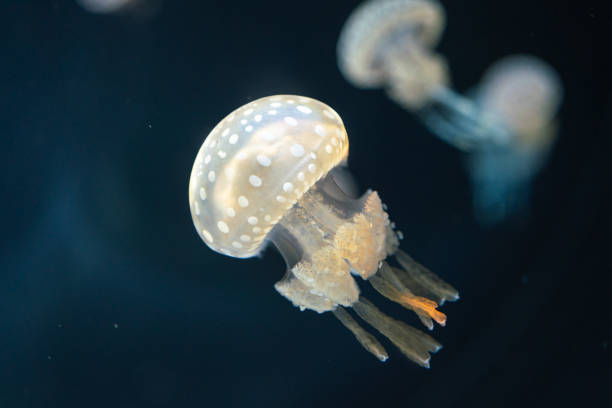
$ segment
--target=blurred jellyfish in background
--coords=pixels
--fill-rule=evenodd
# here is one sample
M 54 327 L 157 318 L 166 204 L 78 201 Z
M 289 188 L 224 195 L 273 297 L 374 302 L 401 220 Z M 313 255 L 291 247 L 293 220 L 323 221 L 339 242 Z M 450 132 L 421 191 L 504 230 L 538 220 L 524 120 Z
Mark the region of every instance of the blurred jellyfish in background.
M 149 17 L 156 13 L 161 3 L 161 0 L 76 0 L 84 9 L 92 13 L 103 14 L 129 14 L 147 17 Z
M 247 258 L 258 255 L 269 240 L 280 251 L 287 265 L 286 275 L 274 285 L 276 290 L 301 310 L 309 309 L 320 313 L 331 311 L 353 334 L 364 347 L 383 362 L 389 355 L 375 337 L 363 329 L 345 308 L 352 308 L 356 314 L 384 335 L 410 359 L 421 366 L 429 367 L 430 353 L 438 351 L 442 346 L 429 335 L 384 314 L 362 296 L 353 275 L 366 280 L 383 296 L 415 312 L 426 328 L 433 329 L 433 321 L 445 326 L 446 316 L 435 309 L 447 300 L 453 301 L 459 298 L 458 292 L 398 248 L 401 233 L 395 232 L 377 192 L 370 190 L 359 198 L 343 185 L 348 173 L 344 168 L 348 154 L 348 137 L 341 118 L 332 108 L 314 99 L 289 95 L 277 95 L 256 100 L 234 111 L 219 123 L 207 137 L 196 157 L 189 182 L 189 202 L 193 222 L 200 237 L 212 249 L 230 257 Z M 398 267 L 390 266 L 392 256 Z
M 527 208 L 531 179 L 542 166 L 556 138 L 557 126 L 554 118 L 562 100 L 562 85 L 556 72 L 544 62 L 534 57 L 524 55 L 507 57 L 496 63 L 488 70 L 478 88 L 469 96 L 461 95 L 451 89 L 447 65 L 443 57 L 433 52 L 445 25 L 444 9 L 436 0 L 370 0 L 356 9 L 348 19 L 341 33 L 338 45 L 338 63 L 343 75 L 358 88 L 386 88 L 390 98 L 409 111 L 415 113 L 436 136 L 469 154 L 467 165 L 473 182 L 475 211 L 479 220 L 485 223 L 496 223 Z
M 492 222 L 505 218 L 515 212 L 524 210 L 528 206 L 531 180 L 544 164 L 556 138 L 558 126 L 554 117 L 559 107 L 562 96 L 561 85 L 557 75 L 549 66 L 536 58 L 528 56 L 511 56 L 503 59 L 493 65 L 487 72 L 475 92 L 473 101 L 495 117 L 513 135 L 508 144 L 487 143 L 481 147 L 472 149 L 467 161 L 467 166 L 472 178 L 476 213 L 483 222 Z

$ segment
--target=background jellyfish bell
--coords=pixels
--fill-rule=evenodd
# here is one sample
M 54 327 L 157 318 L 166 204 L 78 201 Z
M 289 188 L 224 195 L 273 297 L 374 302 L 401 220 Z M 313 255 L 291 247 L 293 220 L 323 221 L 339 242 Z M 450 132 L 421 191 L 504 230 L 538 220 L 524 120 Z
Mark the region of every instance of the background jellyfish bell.
M 390 96 L 401 104 L 406 104 L 412 108 L 419 107 L 426 102 L 434 88 L 448 83 L 448 75 L 445 61 L 438 55 L 431 52 L 440 39 L 445 25 L 445 16 L 443 8 L 435 1 L 427 0 L 370 0 L 359 6 L 348 18 L 341 32 L 337 47 L 338 65 L 345 77 L 357 87 L 364 88 L 386 87 Z
M 76 0 L 80 5 L 87 10 L 93 13 L 110 13 L 118 11 L 130 5 L 130 4 L 134 4 L 134 0 Z
M 146 18 L 151 17 L 158 12 L 163 0 L 75 0 L 81 7 L 89 12 L 97 14 L 112 14 L 127 15 L 137 17 L 142 17 Z
M 536 149 L 540 146 L 550 144 L 554 140 L 557 121 L 553 119 L 562 102 L 563 91 L 559 75 L 547 64 L 541 60 L 529 55 L 514 55 L 503 58 L 495 63 L 487 70 L 482 79 L 475 96 L 476 102 L 497 116 L 508 127 L 513 130 L 518 148 Z

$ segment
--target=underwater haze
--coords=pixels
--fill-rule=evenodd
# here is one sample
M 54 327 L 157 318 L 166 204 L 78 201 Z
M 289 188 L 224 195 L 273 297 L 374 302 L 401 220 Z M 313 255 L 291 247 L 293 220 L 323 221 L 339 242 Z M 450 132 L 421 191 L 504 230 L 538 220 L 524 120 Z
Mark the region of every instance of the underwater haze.
M 337 67 L 337 43 L 344 22 L 361 0 L 295 2 L 283 1 L 123 0 L 101 5 L 92 0 L 3 0 L 0 5 L 1 39 L 0 178 L 0 408 L 145 407 L 454 407 L 609 406 L 612 399 L 610 253 L 612 226 L 612 98 L 610 52 L 610 6 L 604 1 L 516 0 L 512 2 L 442 0 L 448 25 L 437 49 L 450 64 L 453 88 L 468 92 L 492 63 L 509 54 L 532 54 L 553 66 L 564 85 L 564 98 L 558 114 L 559 133 L 546 164 L 533 180 L 529 210 L 494 225 L 482 225 L 474 215 L 470 179 L 464 169 L 465 155 L 436 137 L 415 117 L 390 100 L 383 90 L 359 90 L 346 81 Z M 431 333 L 443 346 L 427 370 L 412 363 L 384 339 L 391 359 L 383 363 L 367 353 L 331 313 L 301 312 L 273 289 L 287 269 L 283 258 L 272 246 L 250 260 L 231 258 L 209 250 L 193 226 L 188 199 L 189 176 L 204 137 L 231 111 L 256 99 L 275 94 L 303 95 L 325 102 L 341 115 L 350 141 L 348 165 L 362 192 L 371 187 L 379 192 L 395 225 L 403 232 L 402 249 L 458 289 L 462 299 L 443 305 L 448 322 Z M 419 327 L 416 315 L 388 301 L 360 281 L 362 292 L 388 314 Z

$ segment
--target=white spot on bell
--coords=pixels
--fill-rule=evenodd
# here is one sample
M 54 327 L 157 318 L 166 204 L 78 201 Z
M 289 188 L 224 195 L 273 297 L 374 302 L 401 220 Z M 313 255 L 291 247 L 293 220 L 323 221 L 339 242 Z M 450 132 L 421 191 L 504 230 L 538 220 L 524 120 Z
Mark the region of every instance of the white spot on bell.
M 326 134 L 325 129 L 321 124 L 315 126 L 315 133 L 318 135 L 323 137 Z
M 249 201 L 246 197 L 242 196 L 241 195 L 238 199 L 238 202 L 241 207 L 247 207 L 249 205 Z
M 208 179 L 211 183 L 215 181 L 216 176 L 215 172 L 211 170 L 212 171 L 209 171 L 208 175 Z
M 297 157 L 301 157 L 304 153 L 304 147 L 300 144 L 295 144 L 291 146 L 290 150 L 293 156 Z
M 285 182 L 283 185 L 283 189 L 285 192 L 289 192 L 293 191 L 293 184 L 289 182 Z
M 257 156 L 256 159 L 260 165 L 266 167 L 270 166 L 271 162 L 271 160 L 265 155 L 261 154 Z
M 229 228 L 225 222 L 221 221 L 220 220 L 217 224 L 218 229 L 222 232 L 224 233 L 228 233 L 229 232 Z
M 226 210 L 226 214 L 230 217 L 234 217 L 236 214 L 234 209 L 230 207 L 229 206 Z
M 204 188 L 205 187 L 200 187 L 199 193 L 201 201 L 202 200 L 206 200 L 207 196 L 206 192 Z
M 299 123 L 298 122 L 295 118 L 288 116 L 284 118 L 284 122 L 291 126 L 295 126 Z
M 248 235 L 245 234 L 240 236 L 241 241 L 246 242 L 247 242 L 251 241 L 251 237 Z
M 316 170 L 316 165 L 312 163 L 308 165 L 308 171 L 312 173 L 314 173 Z
M 297 105 L 297 110 L 305 114 L 309 114 L 312 113 L 312 110 L 309 108 L 308 107 L 299 105 L 298 107 Z
M 242 248 L 243 246 L 242 244 L 236 241 L 234 241 L 233 243 L 232 241 L 232 246 L 238 249 Z
M 262 184 L 262 179 L 255 175 L 250 175 L 249 177 L 249 181 L 252 186 L 257 187 L 261 186 Z
M 259 222 L 258 221 L 257 217 L 253 216 L 250 216 L 247 221 L 251 225 L 255 225 Z
M 238 141 L 239 137 L 237 134 L 232 134 L 229 139 L 229 143 L 231 144 L 235 144 Z
M 215 241 L 214 240 L 211 234 L 206 230 L 202 230 L 202 235 L 204 236 L 205 240 L 211 243 Z

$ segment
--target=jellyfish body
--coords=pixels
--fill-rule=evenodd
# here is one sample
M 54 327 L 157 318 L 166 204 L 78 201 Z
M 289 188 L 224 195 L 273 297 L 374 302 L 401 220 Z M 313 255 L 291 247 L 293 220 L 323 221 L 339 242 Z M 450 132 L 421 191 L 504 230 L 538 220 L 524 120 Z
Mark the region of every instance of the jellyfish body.
M 287 264 L 286 275 L 274 285 L 278 292 L 302 310 L 312 310 L 320 313 L 331 311 L 357 338 L 363 346 L 383 361 L 388 357 L 384 347 L 358 324 L 344 308 L 350 308 L 399 347 L 405 355 L 422 366 L 429 366 L 429 353 L 439 349 L 439 344 L 428 335 L 385 315 L 362 296 L 353 275 L 366 280 L 381 294 L 415 312 L 430 330 L 434 321 L 445 324 L 445 316 L 435 308 L 444 301 L 458 299 L 457 292 L 398 249 L 398 240 L 377 193 L 371 190 L 356 198 L 343 178 L 348 149 L 348 138 L 342 121 L 334 110 L 319 101 L 299 96 L 279 95 L 256 100 L 234 111 L 219 123 L 207 137 L 195 160 L 190 179 L 189 199 L 193 222 L 200 236 L 211 249 L 232 257 L 245 258 L 257 255 L 269 240 L 280 251 Z M 399 268 L 392 268 L 386 260 L 392 254 L 397 260 Z
M 338 45 L 339 67 L 349 81 L 361 88 L 385 87 L 390 97 L 406 109 L 416 114 L 431 131 L 441 139 L 470 154 L 468 165 L 474 187 L 474 202 L 477 215 L 482 221 L 498 221 L 524 208 L 531 178 L 541 166 L 557 133 L 554 118 L 561 99 L 561 84 L 554 70 L 535 57 L 523 56 L 507 57 L 490 68 L 474 96 L 470 97 L 458 94 L 449 87 L 448 71 L 443 58 L 433 52 L 444 25 L 444 12 L 439 2 L 431 0 L 371 0 L 356 9 L 343 28 Z
M 128 6 L 134 2 L 134 0 L 76 0 L 81 4 L 83 8 L 93 13 L 112 13 L 120 10 Z
M 162 0 L 76 0 L 86 11 L 98 14 L 123 14 L 144 17 L 148 17 L 154 15 L 159 8 Z
M 505 128 L 512 136 L 506 144 L 487 143 L 472 149 L 466 160 L 467 168 L 471 176 L 474 194 L 474 204 L 477 215 L 483 223 L 497 222 L 515 214 L 520 214 L 528 208 L 531 180 L 545 164 L 557 136 L 558 127 L 555 116 L 562 98 L 562 86 L 557 74 L 546 64 L 534 57 L 519 55 L 503 58 L 488 69 L 473 97 L 475 103 L 494 117 L 496 122 Z
M 444 88 L 448 83 L 448 71 L 445 60 L 440 55 L 433 53 L 433 49 L 438 42 L 445 25 L 445 16 L 443 8 L 437 1 L 427 0 L 385 0 L 365 2 L 352 13 L 341 32 L 338 44 L 338 60 L 339 68 L 347 79 L 356 86 L 362 88 L 372 88 L 385 87 L 391 98 L 411 110 L 419 109 L 426 105 L 439 88 Z

